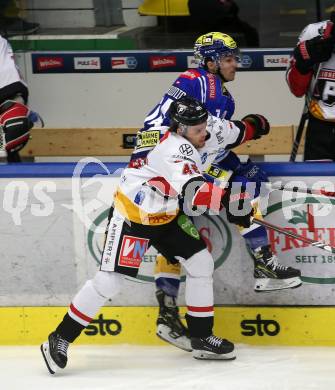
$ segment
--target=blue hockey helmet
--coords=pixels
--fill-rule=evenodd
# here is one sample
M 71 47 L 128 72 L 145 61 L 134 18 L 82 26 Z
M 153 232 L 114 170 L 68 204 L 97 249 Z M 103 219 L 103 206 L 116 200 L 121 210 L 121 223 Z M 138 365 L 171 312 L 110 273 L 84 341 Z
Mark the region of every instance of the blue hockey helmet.
M 235 56 L 239 60 L 239 50 L 235 41 L 232 37 L 226 34 L 219 32 L 211 32 L 200 36 L 196 41 L 194 47 L 194 55 L 200 66 L 204 67 L 206 64 L 206 60 L 217 61 L 222 57 L 227 56 Z

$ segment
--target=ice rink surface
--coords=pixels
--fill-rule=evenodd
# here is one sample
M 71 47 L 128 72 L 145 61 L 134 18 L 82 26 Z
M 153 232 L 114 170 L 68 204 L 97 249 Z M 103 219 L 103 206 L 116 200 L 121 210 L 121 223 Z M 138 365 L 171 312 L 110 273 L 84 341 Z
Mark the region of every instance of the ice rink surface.
M 335 348 L 319 347 L 259 347 L 243 345 L 237 345 L 237 359 L 233 361 L 198 361 L 192 358 L 191 354 L 169 346 L 160 347 L 121 346 L 71 346 L 69 352 L 70 359 L 66 369 L 52 377 L 48 372 L 38 347 L 0 347 L 0 390 L 7 390 L 59 390 L 106 390 L 163 390 L 167 389 L 224 390 L 305 390 L 309 389 L 326 390 L 335 390 Z

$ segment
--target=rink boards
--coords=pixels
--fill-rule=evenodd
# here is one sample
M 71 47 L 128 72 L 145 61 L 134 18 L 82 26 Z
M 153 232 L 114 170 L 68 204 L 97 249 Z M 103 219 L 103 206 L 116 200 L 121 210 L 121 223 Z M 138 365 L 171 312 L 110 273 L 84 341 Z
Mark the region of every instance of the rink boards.
M 237 343 L 260 345 L 325 346 L 335 346 L 335 310 L 331 307 L 298 308 L 290 307 L 215 307 L 215 334 L 229 339 Z M 157 314 L 157 307 L 104 307 L 92 323 L 82 334 L 75 344 L 125 344 L 148 345 L 164 345 L 155 334 L 155 322 Z M 67 307 L 24 307 L 8 308 L 2 307 L 0 311 L 0 345 L 37 345 L 45 340 L 50 332 L 56 327 L 67 311 Z M 183 314 L 186 308 L 181 308 Z
M 23 163 L 20 177 L 15 176 L 11 166 L 0 166 L 0 201 L 4 206 L 1 214 L 0 239 L 2 251 L 0 279 L 0 344 L 39 344 L 60 320 L 73 296 L 86 280 L 94 275 L 98 267 L 108 212 L 113 192 L 117 185 L 120 172 L 124 164 L 104 164 L 93 161 L 84 168 L 69 164 L 34 164 L 26 167 Z M 334 328 L 335 315 L 331 307 L 334 303 L 335 255 L 305 245 L 297 241 L 269 231 L 271 245 L 283 264 L 301 269 L 303 284 L 299 289 L 259 294 L 254 292 L 253 263 L 237 230 L 227 222 L 223 213 L 218 216 L 202 215 L 195 222 L 215 261 L 214 285 L 216 312 L 216 332 L 237 342 L 257 344 L 310 345 L 333 345 L 335 338 Z M 145 255 L 137 279 L 127 278 L 122 292 L 109 303 L 102 313 L 80 339 L 80 343 L 115 343 L 160 344 L 155 335 L 156 301 L 154 294 L 153 271 L 156 253 L 149 250 Z M 316 240 L 325 240 L 335 246 L 335 200 L 301 194 L 293 198 L 291 193 L 275 191 L 268 199 L 266 220 Z M 270 174 L 272 181 L 318 188 L 324 184 L 329 191 L 334 191 L 335 171 L 334 164 L 266 164 L 262 167 Z M 183 274 L 179 302 L 181 306 L 185 305 L 184 296 L 185 278 Z

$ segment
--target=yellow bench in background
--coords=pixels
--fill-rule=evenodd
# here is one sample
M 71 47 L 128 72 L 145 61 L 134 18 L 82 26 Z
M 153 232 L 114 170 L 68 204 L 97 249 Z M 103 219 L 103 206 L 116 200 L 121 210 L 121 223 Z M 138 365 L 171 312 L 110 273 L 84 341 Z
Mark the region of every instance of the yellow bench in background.
M 186 0 L 144 0 L 142 5 L 137 9 L 141 15 L 160 16 L 189 16 L 188 1 Z M 202 0 L 205 1 L 207 0 Z
M 123 134 L 136 134 L 138 128 L 71 128 L 53 129 L 49 128 L 43 129 L 37 128 L 32 130 L 32 138 L 24 149 L 20 153 L 23 157 L 48 156 L 52 157 L 59 156 L 127 156 L 131 154 L 132 150 L 123 148 Z M 290 154 L 294 138 L 294 126 L 272 126 L 270 134 L 256 141 L 247 142 L 233 150 L 238 154 L 251 155 L 256 156 Z M 301 154 L 303 145 L 301 145 L 299 151 Z

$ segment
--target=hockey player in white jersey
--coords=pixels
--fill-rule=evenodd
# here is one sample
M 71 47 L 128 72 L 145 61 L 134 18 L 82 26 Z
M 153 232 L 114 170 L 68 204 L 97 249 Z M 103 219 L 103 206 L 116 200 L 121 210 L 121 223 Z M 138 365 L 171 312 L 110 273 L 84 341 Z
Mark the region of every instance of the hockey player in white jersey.
M 183 96 L 190 96 L 202 102 L 213 117 L 230 120 L 234 112 L 235 104 L 233 97 L 226 88 L 227 83 L 234 80 L 239 60 L 239 52 L 236 42 L 229 35 L 218 32 L 210 32 L 199 37 L 196 41 L 194 47 L 194 55 L 199 64 L 199 69 L 188 69 L 179 76 L 156 105 L 149 113 L 145 119 L 143 128 L 138 132 L 138 144 L 130 159 L 135 162 L 145 157 L 148 152 L 159 139 L 161 131 L 169 125 L 169 119 L 166 112 L 171 102 Z M 254 223 L 250 228 L 239 230 L 254 261 L 255 292 L 279 290 L 301 286 L 300 271 L 280 264 L 278 259 L 272 251 L 266 229 Z M 189 349 L 189 342 L 185 336 L 188 332 L 180 320 L 176 303 L 180 282 L 180 264 L 170 264 L 163 256 L 158 255 L 155 270 L 156 295 L 159 305 L 159 315 L 157 321 L 157 335 L 162 338 L 184 349 Z M 207 173 L 216 179 L 243 182 L 254 182 L 258 190 L 261 183 L 267 181 L 267 175 L 255 164 L 250 160 L 243 164 L 231 149 L 244 141 L 244 132 L 242 132 L 225 147 L 231 151 L 221 150 L 216 157 L 214 151 L 207 152 L 206 147 L 215 140 L 216 135 L 206 141 L 205 147 L 201 151 L 202 159 L 206 164 Z M 263 116 L 254 114 L 245 116 L 242 121 L 260 129 L 264 129 L 269 125 Z M 215 156 L 214 167 L 209 166 L 209 160 L 213 161 Z M 224 139 L 226 135 L 219 132 L 218 137 Z M 234 122 L 244 128 L 240 120 Z M 261 134 L 254 137 L 259 138 Z M 188 348 L 182 341 L 186 342 Z
M 206 126 L 208 114 L 203 105 L 194 99 L 172 103 L 171 108 L 172 125 L 156 147 L 137 165 L 130 164 L 124 171 L 114 198 L 114 204 L 111 210 L 101 262 L 100 269 L 92 280 L 87 281 L 74 298 L 65 317 L 41 348 L 47 366 L 52 375 L 57 369 L 66 367 L 68 346 L 93 319 L 106 300 L 115 296 L 120 291 L 123 275 L 136 276 L 143 256 L 147 248 L 152 245 L 173 263 L 181 263 L 186 271 L 186 294 L 187 313 L 186 318 L 190 334 L 194 358 L 229 360 L 235 358 L 234 345 L 230 342 L 212 334 L 214 312 L 213 305 L 213 279 L 214 261 L 199 233 L 187 215 L 196 207 L 218 213 L 222 203 L 226 207 L 228 219 L 246 227 L 250 226 L 253 211 L 247 193 L 232 197 L 229 189 L 223 189 L 207 182 L 201 173 L 202 167 L 201 157 L 197 149 L 203 147 L 207 135 Z M 244 206 L 237 216 L 231 210 L 237 210 L 237 205 Z
M 39 116 L 27 107 L 28 97 L 28 89 L 26 84 L 22 78 L 15 63 L 12 49 L 8 41 L 0 36 L 0 153 L 2 149 L 7 156 L 8 162 L 20 162 L 18 151 L 22 149 L 29 140 L 30 130 L 33 126 L 33 123 L 39 119 Z
M 292 93 L 298 97 L 306 96 L 306 102 L 308 110 L 308 122 L 306 132 L 306 136 L 304 154 L 304 161 L 335 161 L 335 95 L 334 91 L 335 87 L 335 47 L 334 12 L 329 20 L 311 24 L 305 27 L 299 37 L 297 45 L 294 49 L 286 75 L 287 82 Z
M 139 131 L 137 137 L 138 143 L 130 159 L 135 162 L 143 159 L 169 125 L 169 117 L 165 114 L 171 102 L 183 96 L 189 96 L 195 98 L 204 103 L 208 111 L 212 114 L 213 122 L 219 123 L 217 118 L 230 120 L 234 112 L 235 104 L 233 97 L 226 88 L 227 83 L 234 80 L 239 58 L 239 52 L 236 42 L 229 35 L 218 32 L 210 32 L 201 36 L 195 41 L 194 54 L 199 64 L 199 69 L 188 69 L 179 76 L 145 119 L 143 128 Z M 229 122 L 241 127 L 241 131 L 232 133 L 235 137 L 231 137 L 229 142 L 224 142 L 226 136 L 226 129 L 215 134 L 208 138 L 205 145 L 200 152 L 202 159 L 206 165 L 205 170 L 216 179 L 242 182 L 243 183 L 254 182 L 258 191 L 262 182 L 268 181 L 266 173 L 250 160 L 246 163 L 242 163 L 232 149 L 246 140 L 244 128 L 246 124 L 258 129 L 255 139 L 265 134 L 264 130 L 269 126 L 263 115 L 252 114 L 247 116 L 240 121 Z M 300 271 L 280 264 L 277 257 L 272 251 L 266 229 L 254 223 L 249 229 L 239 229 L 254 262 L 254 276 L 255 280 L 254 289 L 258 292 L 279 290 L 301 286 Z M 190 349 L 187 331 L 180 320 L 176 303 L 180 282 L 180 264 L 171 264 L 161 254 L 157 256 L 155 271 L 156 295 L 159 305 L 159 315 L 157 321 L 157 335 L 163 339 L 186 350 Z M 212 149 L 215 141 L 219 144 Z M 214 163 L 213 167 L 210 166 L 210 161 Z M 208 132 L 212 133 L 209 125 Z
M 257 166 L 251 163 L 241 164 L 237 157 L 235 161 L 231 159 L 234 155 L 230 149 L 246 141 L 259 138 L 269 132 L 269 125 L 266 119 L 258 114 L 251 114 L 238 121 L 223 120 L 210 114 L 207 123 L 207 133 L 205 143 L 199 150 L 202 162 L 202 171 L 207 180 L 223 186 L 230 185 L 236 185 L 241 188 L 254 187 L 250 193 L 258 218 L 263 218 L 258 206 L 261 184 L 268 179 L 262 176 Z M 155 277 L 157 286 L 156 295 L 160 306 L 156 332 L 160 338 L 178 347 L 187 351 L 191 350 L 190 342 L 187 330 L 180 320 L 178 308 L 176 304 L 176 297 L 171 286 L 179 285 L 180 265 L 171 263 L 160 254 L 157 257 Z M 273 254 L 264 247 L 254 252 L 258 257 L 255 269 L 256 287 L 263 290 L 271 290 L 301 286 L 301 274 L 299 270 L 281 265 Z M 264 232 L 266 241 L 267 236 L 263 229 L 258 229 L 258 225 L 253 224 L 247 228 L 238 226 L 242 235 L 251 241 L 255 248 L 261 247 L 264 242 Z M 143 157 L 131 160 L 131 164 L 141 165 Z M 248 175 L 243 175 L 241 170 L 248 165 Z M 164 133 L 164 128 L 151 128 L 151 131 L 160 131 Z M 228 158 L 230 164 L 225 164 Z M 236 168 L 232 169 L 233 162 Z

